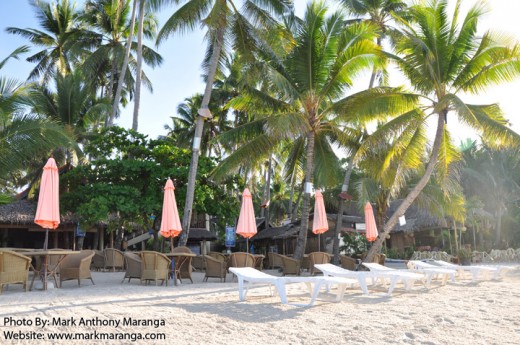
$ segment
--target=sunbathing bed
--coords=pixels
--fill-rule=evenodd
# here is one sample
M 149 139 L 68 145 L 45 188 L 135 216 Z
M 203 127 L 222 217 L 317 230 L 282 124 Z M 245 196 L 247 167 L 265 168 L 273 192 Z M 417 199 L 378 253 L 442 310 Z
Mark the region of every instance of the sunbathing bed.
M 343 297 L 347 285 L 357 284 L 357 280 L 337 277 L 319 277 L 285 276 L 281 277 L 275 276 L 262 272 L 251 267 L 230 267 L 229 271 L 236 275 L 238 280 L 239 296 L 240 301 L 245 301 L 248 287 L 252 284 L 265 284 L 275 286 L 275 291 L 279 296 L 282 304 L 288 304 L 302 306 L 312 306 L 314 303 L 322 287 L 326 286 L 327 288 L 334 284 L 338 286 L 335 301 L 341 301 Z M 292 283 L 305 283 L 308 287 L 311 298 L 309 304 L 303 304 L 289 303 L 286 292 L 286 285 Z

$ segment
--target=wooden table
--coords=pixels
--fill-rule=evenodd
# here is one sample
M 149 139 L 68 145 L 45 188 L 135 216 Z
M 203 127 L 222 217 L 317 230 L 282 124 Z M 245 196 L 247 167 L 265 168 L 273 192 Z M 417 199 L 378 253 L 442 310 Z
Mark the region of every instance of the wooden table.
M 38 256 L 42 258 L 42 263 L 40 269 L 38 270 L 31 264 L 34 274 L 30 286 L 30 290 L 32 290 L 33 284 L 35 279 L 37 275 L 42 279 L 43 285 L 43 290 L 47 290 L 48 277 L 50 276 L 54 277 L 57 288 L 59 285 L 56 276 L 57 271 L 61 262 L 66 255 L 72 254 L 79 253 L 79 252 L 71 250 L 36 250 L 34 251 L 23 252 L 23 255 L 32 257 L 36 257 Z M 57 255 L 57 262 L 55 267 L 49 268 L 50 258 Z
M 165 255 L 171 259 L 174 264 L 171 273 L 174 280 L 174 284 L 176 287 L 177 283 L 177 279 L 178 277 L 180 281 L 180 274 L 182 269 L 191 265 L 191 259 L 197 255 L 193 253 L 164 253 Z

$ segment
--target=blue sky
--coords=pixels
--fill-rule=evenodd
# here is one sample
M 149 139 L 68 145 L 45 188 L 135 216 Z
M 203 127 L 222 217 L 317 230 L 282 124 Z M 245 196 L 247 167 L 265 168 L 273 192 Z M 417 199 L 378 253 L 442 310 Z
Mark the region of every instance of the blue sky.
M 166 133 L 164 129 L 165 124 L 171 125 L 170 117 L 175 114 L 177 105 L 194 94 L 203 92 L 204 86 L 201 77 L 200 65 L 204 54 L 206 44 L 203 40 L 203 32 L 196 32 L 183 36 L 172 36 L 159 47 L 154 48 L 164 57 L 163 65 L 155 70 L 145 67 L 145 71 L 152 82 L 154 89 L 153 95 L 147 90 L 143 88 L 139 125 L 139 131 L 148 135 L 153 138 Z M 34 11 L 27 0 L 0 0 L 0 21 L 1 25 L 0 38 L 0 59 L 4 58 L 16 48 L 28 43 L 24 38 L 5 33 L 5 27 L 38 28 L 34 15 Z M 488 3 L 493 10 L 485 17 L 481 27 L 485 29 L 490 27 L 501 32 L 509 33 L 520 40 L 520 25 L 515 17 L 520 11 L 520 1 L 506 0 L 489 0 Z M 480 104 L 495 102 L 499 102 L 512 123 L 515 130 L 520 133 L 520 117 L 517 100 L 520 89 L 520 80 L 503 86 L 495 88 L 477 97 L 468 97 L 467 101 Z M 23 60 L 19 61 L 11 60 L 0 73 L 4 76 L 24 80 L 34 65 Z M 123 111 L 121 116 L 117 121 L 118 125 L 129 128 L 132 120 L 133 103 L 129 103 Z M 173 7 L 164 9 L 158 16 L 161 26 L 173 12 Z M 301 15 L 304 11 L 306 0 L 295 0 L 297 14 Z M 468 131 L 461 129 L 458 133 L 462 138 L 472 135 Z M 463 4 L 470 5 L 474 4 L 475 0 L 466 0 Z M 368 81 L 360 80 L 360 85 L 368 85 Z M 393 83 L 402 83 L 397 76 Z M 83 1 L 77 1 L 79 6 Z

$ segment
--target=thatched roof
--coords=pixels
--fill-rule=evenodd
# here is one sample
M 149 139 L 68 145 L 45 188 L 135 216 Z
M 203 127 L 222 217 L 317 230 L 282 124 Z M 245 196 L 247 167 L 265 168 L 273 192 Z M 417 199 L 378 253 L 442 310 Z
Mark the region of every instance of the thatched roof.
M 279 227 L 270 228 L 259 231 L 256 235 L 251 238 L 251 240 L 276 239 L 284 239 L 296 236 L 300 228 L 293 225 L 295 224 L 290 224 L 285 226 Z
M 217 236 L 213 233 L 204 228 L 190 228 L 189 234 L 188 235 L 188 239 L 191 240 L 209 240 L 209 241 L 218 239 L 217 238 Z
M 393 232 L 411 232 L 419 230 L 434 229 L 436 228 L 447 227 L 447 224 L 445 219 L 437 217 L 426 210 L 417 208 L 417 206 L 411 205 L 405 213 L 406 224 L 402 225 L 398 223 L 393 230 Z M 402 200 L 397 200 L 392 202 L 387 212 L 388 218 L 394 213 L 397 208 L 401 204 Z
M 15 225 L 35 225 L 34 218 L 36 213 L 36 209 L 37 203 L 26 200 L 18 200 L 12 203 L 4 205 L 0 205 L 0 225 L 12 224 Z M 71 225 L 76 224 L 77 220 L 71 213 L 66 215 L 61 215 L 61 225 Z

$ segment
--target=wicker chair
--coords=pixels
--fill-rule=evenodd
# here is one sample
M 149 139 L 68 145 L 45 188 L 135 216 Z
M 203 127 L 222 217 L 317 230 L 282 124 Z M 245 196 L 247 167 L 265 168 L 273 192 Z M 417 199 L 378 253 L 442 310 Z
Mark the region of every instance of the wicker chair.
M 61 261 L 60 266 L 60 286 L 62 286 L 62 282 L 68 280 L 77 279 L 78 283 L 78 286 L 80 286 L 80 279 L 90 279 L 93 285 L 95 284 L 92 278 L 90 269 L 91 261 L 94 255 L 95 254 L 93 250 L 84 250 L 74 254 L 69 254 Z
M 96 271 L 105 270 L 105 257 L 103 251 L 95 250 L 95 254 L 92 260 L 91 269 Z
M 269 266 L 270 269 L 278 268 L 282 268 L 283 266 L 281 255 L 273 252 L 268 252 L 268 256 Z
M 182 279 L 189 279 L 193 284 L 192 275 L 193 268 L 192 265 L 192 261 L 193 257 L 187 256 L 174 257 L 175 263 L 175 267 L 174 272 L 175 276 L 174 278 L 175 284 L 177 279 L 182 283 Z M 173 248 L 173 253 L 188 254 L 193 254 L 190 248 L 183 246 Z
M 148 284 L 151 280 L 155 281 L 156 286 L 158 279 L 162 281 L 161 286 L 165 281 L 168 286 L 168 279 L 169 277 L 171 260 L 165 255 L 161 253 L 152 251 L 142 251 L 141 253 L 142 267 L 141 282 L 145 280 Z
M 328 253 L 322 252 L 313 252 L 308 255 L 309 259 L 310 273 L 311 275 L 315 275 L 321 273 L 321 271 L 315 268 L 314 265 L 317 264 L 322 264 L 329 263 L 331 258 L 331 257 Z
M 31 258 L 15 252 L 9 251 L 0 251 L 0 295 L 2 292 L 4 285 L 13 284 L 21 284 L 25 287 L 25 291 L 28 291 L 28 276 L 29 270 L 31 263 Z
M 283 275 L 295 275 L 299 276 L 301 273 L 301 261 L 284 255 L 280 255 L 282 262 Z
M 204 255 L 203 257 L 206 269 L 206 273 L 203 281 L 207 281 L 209 277 L 214 278 L 219 278 L 222 283 L 222 279 L 226 280 L 227 266 L 226 261 L 220 260 L 208 255 Z
M 126 278 L 128 278 L 128 283 L 133 278 L 141 280 L 142 272 L 142 262 L 141 258 L 138 254 L 131 252 L 124 252 L 125 262 L 126 271 L 125 269 L 125 275 L 121 283 L 123 283 Z
M 344 255 L 340 255 L 340 259 L 341 265 L 342 268 L 350 270 L 355 271 L 357 266 L 357 263 L 355 259 L 349 256 Z
M 112 271 L 119 270 L 123 270 L 124 266 L 124 254 L 120 251 L 116 249 L 112 248 L 107 248 L 104 250 L 105 264 L 105 268 L 108 269 L 112 269 Z
M 382 254 L 375 254 L 374 257 L 373 262 L 377 263 L 381 265 L 385 265 L 386 255 L 381 253 Z
M 205 265 L 203 256 L 199 255 L 198 255 L 192 258 L 191 266 L 192 264 L 192 269 L 196 271 L 201 271 L 201 272 L 205 270 Z
M 253 255 L 245 252 L 235 252 L 230 255 L 230 267 L 250 267 L 254 268 L 255 266 L 255 259 Z

